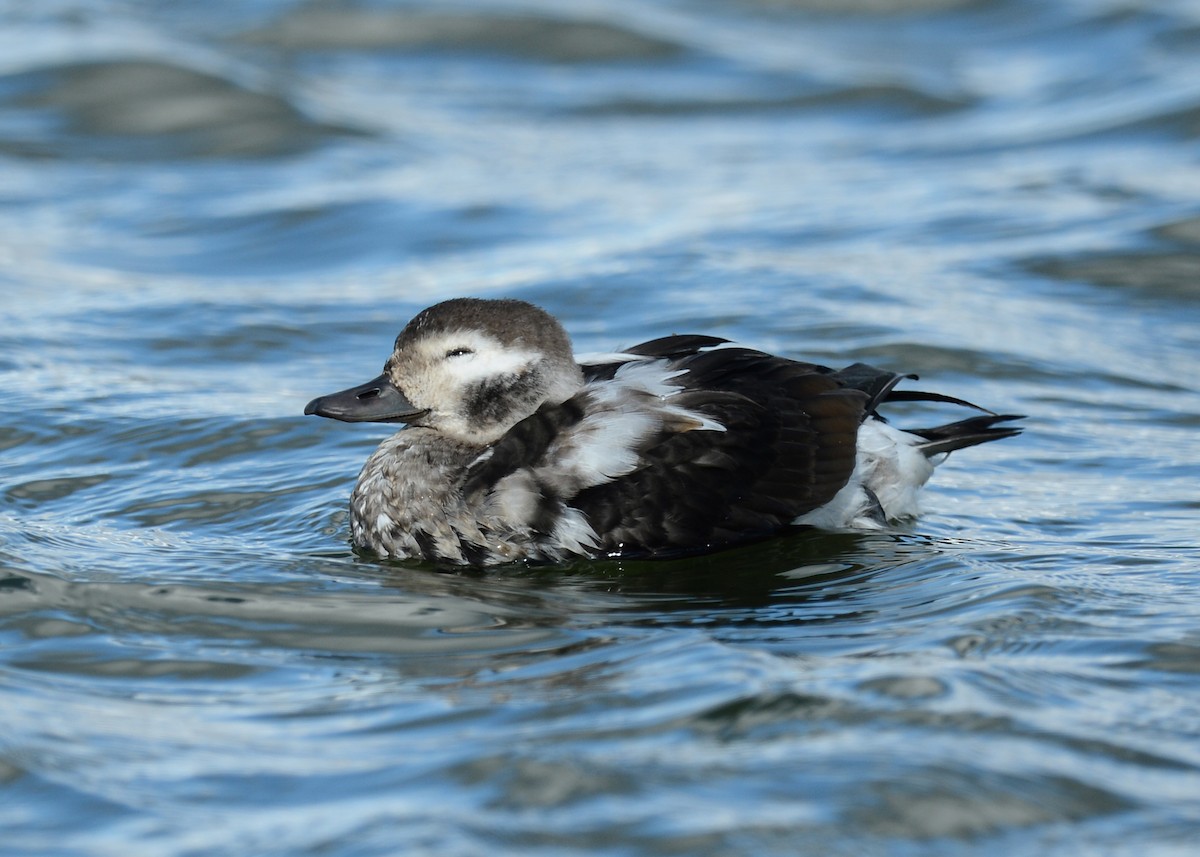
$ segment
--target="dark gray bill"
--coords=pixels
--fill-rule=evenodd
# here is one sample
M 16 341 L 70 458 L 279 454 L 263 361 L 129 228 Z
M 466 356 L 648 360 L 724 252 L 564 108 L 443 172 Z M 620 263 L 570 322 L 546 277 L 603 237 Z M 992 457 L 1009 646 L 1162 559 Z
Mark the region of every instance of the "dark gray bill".
M 385 374 L 362 385 L 317 398 L 308 403 L 304 411 L 307 416 L 312 414 L 348 422 L 408 422 L 425 414 L 427 410 L 417 408 L 408 401 L 400 390 L 392 384 Z

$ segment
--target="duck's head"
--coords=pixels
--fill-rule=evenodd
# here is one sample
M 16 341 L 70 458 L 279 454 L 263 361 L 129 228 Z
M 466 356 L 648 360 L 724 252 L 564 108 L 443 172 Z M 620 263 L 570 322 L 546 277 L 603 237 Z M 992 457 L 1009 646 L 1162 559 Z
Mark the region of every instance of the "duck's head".
M 539 308 L 523 301 L 459 298 L 434 305 L 415 316 L 400 333 L 382 374 L 365 384 L 315 399 L 307 405 L 304 412 L 346 421 L 402 422 L 434 429 L 453 439 L 475 444 L 493 443 L 517 422 L 535 412 L 545 402 L 562 402 L 576 393 L 582 384 L 582 372 L 574 359 L 568 336 L 554 317 Z

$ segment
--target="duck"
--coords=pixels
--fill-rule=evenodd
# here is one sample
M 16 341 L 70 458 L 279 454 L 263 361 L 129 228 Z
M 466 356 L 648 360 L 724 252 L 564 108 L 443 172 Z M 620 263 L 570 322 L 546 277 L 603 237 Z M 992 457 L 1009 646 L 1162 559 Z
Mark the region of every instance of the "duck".
M 881 529 L 918 513 L 918 492 L 949 452 L 1018 435 L 1021 415 L 997 413 L 946 394 L 896 389 L 899 382 L 918 378 L 858 363 L 837 370 L 748 348 L 715 336 L 676 333 L 606 354 L 577 359 L 560 321 L 538 306 L 516 299 L 454 298 L 420 311 L 400 332 L 381 375 L 360 385 L 311 400 L 303 413 L 342 421 L 404 424 L 368 457 L 350 497 L 351 543 L 361 553 L 454 566 L 492 566 L 516 562 L 553 563 L 583 559 L 673 557 L 719 550 L 805 526 L 836 530 Z M 940 402 L 971 409 L 975 415 L 933 428 L 897 429 L 877 410 L 888 402 Z

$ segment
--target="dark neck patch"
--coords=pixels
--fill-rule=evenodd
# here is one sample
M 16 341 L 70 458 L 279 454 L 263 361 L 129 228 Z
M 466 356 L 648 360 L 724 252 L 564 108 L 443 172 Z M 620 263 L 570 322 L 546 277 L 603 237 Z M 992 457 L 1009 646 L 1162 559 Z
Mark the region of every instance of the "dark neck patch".
M 464 398 L 465 412 L 471 423 L 478 425 L 490 425 L 523 418 L 534 412 L 539 405 L 542 392 L 539 374 L 531 370 L 522 373 L 482 379 L 468 389 Z

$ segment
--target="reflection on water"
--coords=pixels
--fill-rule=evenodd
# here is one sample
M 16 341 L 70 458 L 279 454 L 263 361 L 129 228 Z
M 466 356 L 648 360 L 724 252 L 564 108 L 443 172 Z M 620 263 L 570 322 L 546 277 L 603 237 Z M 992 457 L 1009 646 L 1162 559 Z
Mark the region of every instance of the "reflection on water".
M 533 15 L 511 11 L 494 14 L 484 9 L 446 13 L 435 9 L 373 9 L 346 7 L 339 4 L 319 4 L 296 7 L 264 28 L 243 35 L 245 41 L 296 51 L 407 51 L 440 50 L 469 54 L 504 55 L 533 60 L 569 63 L 616 61 L 644 61 L 671 57 L 683 51 L 680 45 L 602 20 L 554 17 L 547 9 Z
M 1200 705 L 1195 474 L 1200 311 L 1195 305 L 1200 185 L 1193 149 L 1200 98 L 1195 14 L 1173 3 L 901 2 L 594 3 L 580 10 L 537 3 L 72 3 L 0 5 L 0 742 L 0 818 L 6 854 L 953 853 L 1189 853 L 1197 834 Z M 854 535 L 803 532 L 703 557 L 467 571 L 357 557 L 347 547 L 346 499 L 358 468 L 389 427 L 312 425 L 299 414 L 306 400 L 385 358 L 389 339 L 423 305 L 461 293 L 538 301 L 565 321 L 580 351 L 601 351 L 671 332 L 707 332 L 830 365 L 863 360 L 921 374 L 941 390 L 1032 415 L 1020 441 L 954 454 L 933 479 L 923 518 L 894 531 Z
M 116 60 L 66 64 L 10 75 L 0 81 L 0 92 L 9 93 L 7 109 L 15 113 L 23 126 L 44 130 L 42 134 L 15 134 L 3 146 L 10 154 L 29 157 L 132 159 L 214 156 L 281 156 L 304 151 L 337 129 L 311 122 L 282 97 L 250 90 L 222 77 L 158 61 Z

